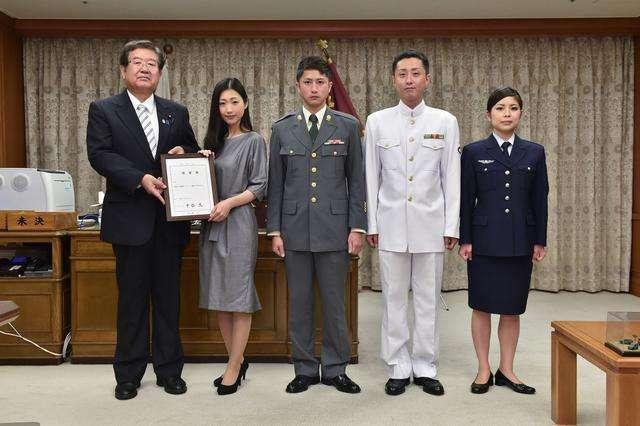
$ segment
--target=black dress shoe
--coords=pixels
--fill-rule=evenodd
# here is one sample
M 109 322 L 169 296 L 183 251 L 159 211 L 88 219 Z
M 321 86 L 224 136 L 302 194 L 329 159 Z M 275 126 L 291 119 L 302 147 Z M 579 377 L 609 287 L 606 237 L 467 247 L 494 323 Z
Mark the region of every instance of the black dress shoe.
M 488 388 L 494 384 L 494 380 L 493 375 L 491 372 L 490 375 L 487 381 L 488 382 L 482 383 L 472 382 L 470 389 L 471 393 L 477 394 L 481 394 L 485 393 L 490 389 Z
M 535 394 L 535 388 L 529 386 L 523 383 L 515 383 L 510 380 L 498 369 L 495 375 L 495 386 L 506 386 L 510 388 L 514 391 L 518 393 L 525 394 Z
M 335 387 L 338 391 L 353 394 L 358 393 L 362 390 L 358 385 L 349 378 L 345 373 L 342 373 L 330 379 L 322 378 L 322 383 L 326 385 Z
M 243 379 L 246 379 L 246 371 L 247 371 L 249 367 L 249 363 L 245 360 L 243 360 L 240 370 Z M 218 387 L 221 383 L 223 379 L 222 375 L 218 377 L 213 381 L 213 387 Z
M 161 378 L 157 378 L 156 384 L 164 388 L 165 392 L 176 395 L 185 393 L 187 390 L 187 386 L 185 382 L 181 377 L 177 376 L 171 376 L 173 377 Z
M 423 391 L 430 394 L 434 395 L 439 396 L 444 394 L 444 388 L 442 384 L 436 379 L 431 378 L 427 377 L 414 377 L 414 384 L 418 385 L 423 387 Z
M 394 396 L 399 395 L 405 392 L 405 388 L 410 384 L 410 378 L 398 379 L 393 379 L 391 378 L 386 382 L 385 389 L 386 394 Z
M 123 382 L 125 383 L 118 384 L 115 389 L 115 398 L 119 400 L 126 400 L 131 399 L 137 396 L 137 389 L 140 385 L 139 383 L 127 382 Z
M 226 385 L 222 382 L 218 385 L 217 390 L 218 395 L 227 395 L 235 393 L 240 385 L 243 377 L 243 372 L 239 371 L 236 379 L 234 383 L 230 385 Z
M 294 379 L 287 385 L 286 390 L 287 393 L 298 393 L 306 391 L 310 385 L 312 385 L 320 383 L 320 376 L 314 376 L 296 375 Z

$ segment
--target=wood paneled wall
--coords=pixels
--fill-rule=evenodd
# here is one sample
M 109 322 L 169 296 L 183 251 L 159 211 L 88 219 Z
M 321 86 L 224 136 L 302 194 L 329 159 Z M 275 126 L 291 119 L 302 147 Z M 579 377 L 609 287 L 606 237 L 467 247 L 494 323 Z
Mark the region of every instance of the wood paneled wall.
M 26 163 L 25 142 L 25 126 L 23 88 L 22 41 L 15 31 L 15 20 L 0 12 L 0 167 L 24 167 Z
M 627 35 L 635 37 L 634 157 L 633 214 L 633 241 L 630 289 L 633 294 L 640 296 L 640 18 L 556 19 L 485 19 L 463 20 L 356 20 L 334 21 L 143 21 L 121 20 L 14 20 L 0 13 L 0 166 L 23 166 L 25 162 L 24 111 L 22 92 L 22 48 L 21 37 L 84 37 L 105 38 L 128 37 L 195 37 L 326 38 L 387 37 L 407 36 L 412 37 L 437 37 L 522 36 L 536 37 L 545 36 L 614 36 Z

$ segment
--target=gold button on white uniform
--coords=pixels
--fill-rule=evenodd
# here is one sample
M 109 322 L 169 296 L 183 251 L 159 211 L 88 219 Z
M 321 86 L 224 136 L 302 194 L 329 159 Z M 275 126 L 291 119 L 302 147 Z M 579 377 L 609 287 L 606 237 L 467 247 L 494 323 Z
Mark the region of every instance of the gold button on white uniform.
M 316 197 L 311 197 L 311 201 L 312 203 L 316 203 L 317 200 Z
M 411 162 L 414 160 L 414 156 L 411 156 L 409 159 L 410 163 Z
M 507 197 L 506 195 L 504 199 L 507 201 L 511 200 L 510 199 L 510 198 L 507 194 Z
M 317 153 L 316 152 L 312 152 L 311 155 L 311 157 L 315 158 L 316 156 L 317 158 Z
M 508 170 L 506 170 L 505 173 L 505 175 L 510 175 L 510 171 Z
M 411 119 L 410 122 L 411 125 L 414 125 L 415 124 L 415 120 L 413 119 Z
M 413 142 L 414 140 L 413 136 L 412 138 L 411 136 L 409 139 L 410 142 Z
M 311 187 L 315 188 L 317 185 L 317 183 L 315 182 L 311 182 Z
M 504 210 L 506 212 L 504 213 L 508 213 L 506 214 L 510 213 L 510 211 L 508 208 Z
M 413 182 L 413 176 L 409 176 L 408 180 L 411 182 L 412 180 Z
M 412 196 L 409 196 L 408 199 L 409 202 L 413 201 L 412 200 Z
M 314 173 L 318 170 L 317 169 L 316 167 L 312 167 L 311 170 L 312 173 Z

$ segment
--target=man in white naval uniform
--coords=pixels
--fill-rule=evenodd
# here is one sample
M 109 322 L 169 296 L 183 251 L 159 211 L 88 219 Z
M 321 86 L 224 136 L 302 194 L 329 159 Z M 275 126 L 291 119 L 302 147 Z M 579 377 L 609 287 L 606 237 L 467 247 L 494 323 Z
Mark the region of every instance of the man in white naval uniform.
M 400 100 L 399 105 L 372 113 L 366 120 L 365 151 L 368 221 L 368 241 L 371 246 L 379 248 L 380 272 L 384 303 L 381 335 L 381 356 L 388 366 L 390 377 L 385 386 L 386 394 L 398 395 L 404 392 L 413 373 L 414 383 L 422 387 L 425 392 L 435 395 L 442 395 L 445 389 L 437 379 L 438 341 L 437 305 L 441 288 L 445 248 L 451 250 L 456 244 L 459 233 L 460 178 L 459 133 L 457 119 L 449 112 L 425 106 L 423 94 L 430 82 L 428 59 L 423 53 L 410 49 L 395 57 L 392 67 L 394 85 Z M 408 293 L 411 288 L 413 292 L 414 322 L 413 350 L 409 351 L 410 330 L 407 317 Z

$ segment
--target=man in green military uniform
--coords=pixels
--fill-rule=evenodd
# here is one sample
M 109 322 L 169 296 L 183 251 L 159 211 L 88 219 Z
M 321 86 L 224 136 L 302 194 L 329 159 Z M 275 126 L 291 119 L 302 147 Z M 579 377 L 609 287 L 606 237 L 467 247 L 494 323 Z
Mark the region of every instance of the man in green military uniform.
M 309 385 L 320 383 L 319 364 L 314 355 L 313 293 L 312 282 L 314 273 L 318 280 L 323 312 L 323 333 L 321 357 L 322 383 L 335 387 L 341 392 L 358 393 L 361 388 L 344 373 L 350 356 L 349 334 L 346 322 L 344 296 L 350 253 L 357 254 L 361 250 L 366 226 L 363 159 L 358 122 L 353 116 L 329 109 L 326 104 L 331 88 L 331 71 L 326 61 L 318 57 L 306 57 L 299 63 L 296 74 L 296 87 L 303 101 L 302 109 L 285 115 L 273 125 L 270 144 L 267 232 L 272 236 L 272 251 L 284 258 L 289 292 L 289 331 L 291 337 L 295 376 L 285 390 L 290 393 L 306 391 Z

